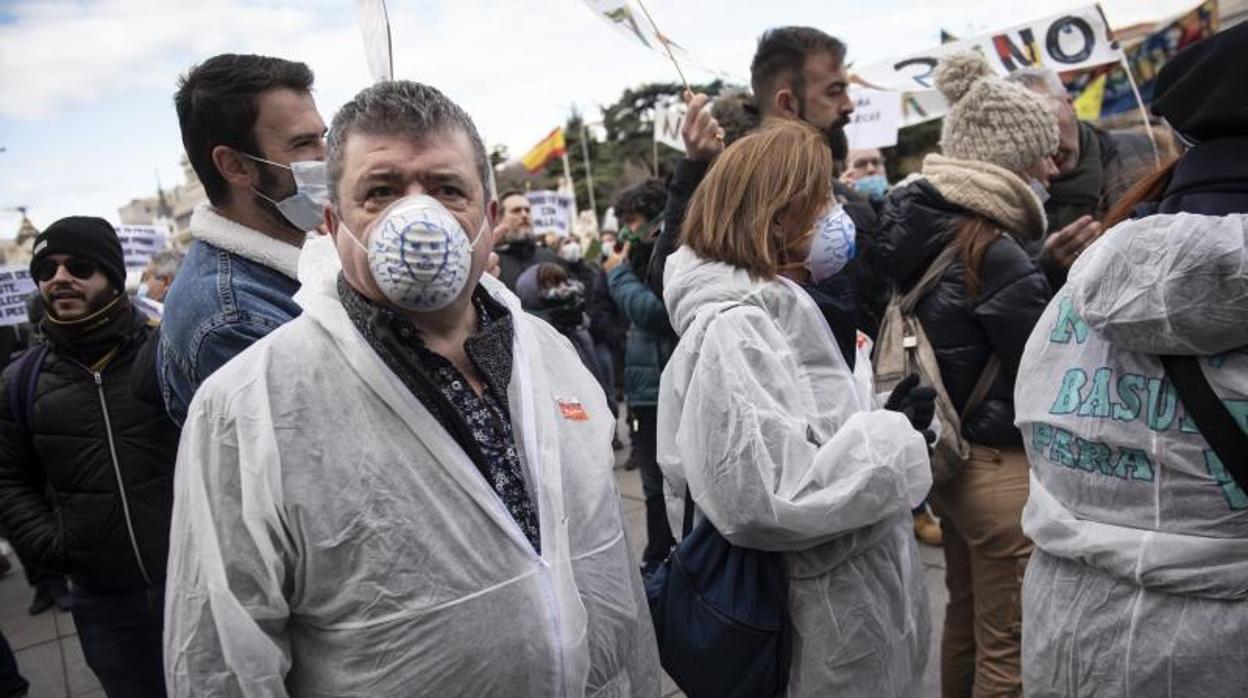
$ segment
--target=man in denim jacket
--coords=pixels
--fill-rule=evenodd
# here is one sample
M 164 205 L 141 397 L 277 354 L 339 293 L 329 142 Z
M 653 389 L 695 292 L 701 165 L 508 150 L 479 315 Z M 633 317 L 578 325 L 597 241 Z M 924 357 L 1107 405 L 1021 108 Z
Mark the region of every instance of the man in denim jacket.
M 193 395 L 203 380 L 255 341 L 301 313 L 292 297 L 299 288 L 297 270 L 299 254 L 307 233 L 316 227 L 321 208 L 296 188 L 291 164 L 325 159 L 324 125 L 311 94 L 313 75 L 305 64 L 265 56 L 222 54 L 194 68 L 182 79 L 175 100 L 186 154 L 210 200 L 193 212 L 190 229 L 193 240 L 181 269 L 167 295 L 157 362 L 161 389 L 171 417 L 181 425 Z

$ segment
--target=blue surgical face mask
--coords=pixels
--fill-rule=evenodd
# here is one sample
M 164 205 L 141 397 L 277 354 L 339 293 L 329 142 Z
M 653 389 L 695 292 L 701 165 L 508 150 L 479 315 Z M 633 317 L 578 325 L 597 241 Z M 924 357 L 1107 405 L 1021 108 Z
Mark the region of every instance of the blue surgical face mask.
M 856 230 L 855 225 L 842 206 L 835 205 L 816 220 L 814 237 L 805 265 L 809 271 L 813 282 L 820 283 L 841 271 L 856 254 Z
M 1046 186 L 1036 178 L 1028 176 L 1027 181 L 1028 185 L 1040 200 L 1041 205 L 1044 205 L 1050 199 L 1050 194 Z
M 292 162 L 289 166 L 244 153 L 248 157 L 256 161 L 291 171 L 296 184 L 296 193 L 277 202 L 253 187 L 253 191 L 271 204 L 295 227 L 306 232 L 316 229 L 323 221 L 323 204 L 328 198 L 328 192 L 325 162 L 316 160 Z
M 864 177 L 853 182 L 853 189 L 869 199 L 882 199 L 887 192 L 889 185 L 886 177 L 880 174 Z

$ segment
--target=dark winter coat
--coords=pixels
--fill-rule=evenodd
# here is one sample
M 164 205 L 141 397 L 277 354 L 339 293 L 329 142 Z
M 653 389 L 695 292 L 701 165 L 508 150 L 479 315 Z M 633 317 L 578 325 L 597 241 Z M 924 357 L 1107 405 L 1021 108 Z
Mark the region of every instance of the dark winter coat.
M 527 240 L 504 243 L 495 247 L 495 251 L 499 258 L 500 272 L 500 279 L 509 290 L 515 291 L 517 281 L 522 273 L 531 267 L 544 263 L 559 263 L 557 256 L 548 248 L 537 245 L 535 240 Z
M 1225 138 L 1198 144 L 1186 153 L 1176 166 L 1160 202 L 1142 205 L 1137 212 L 1143 215 L 1185 212 L 1219 216 L 1248 212 L 1248 136 L 1234 138 Z
M 996 447 L 1021 446 L 1021 436 L 1014 424 L 1014 384 L 1025 343 L 1052 295 L 1045 277 L 1033 259 L 1013 237 L 1004 234 L 987 248 L 980 269 L 980 293 L 969 298 L 964 265 L 959 258 L 945 271 L 935 288 L 920 300 L 915 310 L 936 354 L 944 384 L 955 407 L 961 411 L 993 353 L 1001 358 L 1001 372 L 978 407 L 962 423 L 963 436 L 974 443 Z M 969 213 L 944 199 L 929 182 L 921 179 L 891 191 L 885 202 L 882 218 L 881 261 L 901 292 L 909 291 L 953 237 L 956 227 Z
M 134 590 L 162 582 L 165 574 L 173 499 L 173 477 L 180 432 L 161 405 L 136 398 L 131 384 L 137 356 L 154 329 L 136 309 L 130 338 L 99 375 L 54 348 L 45 356 L 37 381 L 29 431 L 20 429 L 10 406 L 10 393 L 17 365 L 11 365 L 0 380 L 0 515 L 21 557 L 49 570 L 66 573 L 74 583 L 93 590 Z
M 587 295 L 585 310 L 590 319 L 589 332 L 595 344 L 604 344 L 613 352 L 622 350 L 629 322 L 621 314 L 611 298 L 605 274 L 600 265 L 579 260 L 573 263 L 561 262 L 571 275 L 582 283 Z
M 1080 122 L 1080 159 L 1073 171 L 1052 181 L 1049 190 L 1050 197 L 1045 204 L 1049 233 L 1060 230 L 1085 214 L 1100 220 L 1133 185 L 1151 171 L 1155 164 L 1150 143 L 1146 137 L 1140 134 L 1104 131 L 1084 122 Z

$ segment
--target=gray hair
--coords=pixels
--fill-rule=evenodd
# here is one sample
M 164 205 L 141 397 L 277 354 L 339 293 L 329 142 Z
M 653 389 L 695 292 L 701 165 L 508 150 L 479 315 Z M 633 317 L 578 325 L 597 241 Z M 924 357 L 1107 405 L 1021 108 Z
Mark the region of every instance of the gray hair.
M 1039 87 L 1050 96 L 1064 100 L 1069 94 L 1057 73 L 1046 68 L 1030 66 L 1015 70 L 1008 75 L 1005 80 L 1016 83 L 1033 90 Z
M 174 250 L 167 250 L 156 253 L 152 256 L 147 267 L 154 276 L 171 278 L 176 275 L 182 263 L 184 256 L 181 252 Z
M 475 162 L 487 203 L 491 198 L 490 169 L 484 145 L 472 120 L 465 111 L 434 87 L 412 81 L 401 80 L 380 82 L 361 91 L 338 111 L 332 122 L 327 139 L 327 159 L 326 163 L 330 202 L 336 207 L 339 199 L 338 191 L 343 172 L 343 153 L 347 137 L 350 133 L 405 136 L 417 142 L 431 135 L 462 130 L 468 137 L 474 152 Z

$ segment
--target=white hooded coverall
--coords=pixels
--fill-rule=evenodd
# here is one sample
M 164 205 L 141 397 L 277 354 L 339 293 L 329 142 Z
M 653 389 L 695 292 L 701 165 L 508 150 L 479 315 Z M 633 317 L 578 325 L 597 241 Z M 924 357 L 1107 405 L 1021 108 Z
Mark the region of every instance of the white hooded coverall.
M 1234 482 L 1188 416 L 1165 372 L 1157 354 L 1197 355 L 1206 378 L 1243 429 L 1248 430 L 1248 214 L 1219 217 L 1183 214 L 1153 216 L 1115 226 L 1081 256 L 1029 339 L 1018 374 L 1015 404 L 1032 471 L 1023 527 L 1036 546 L 1024 580 L 1022 661 L 1025 695 L 1037 698 L 1074 696 L 1240 698 L 1248 695 L 1248 497 Z
M 788 695 L 887 698 L 910 695 L 923 673 L 929 650 L 930 622 L 923 574 L 912 529 L 911 508 L 923 501 L 932 483 L 925 442 L 901 413 L 869 410 L 871 399 L 855 381 L 821 312 L 805 292 L 788 280 L 755 281 L 744 270 L 702 259 L 684 247 L 669 257 L 665 273 L 665 302 L 680 341 L 662 376 L 658 409 L 658 459 L 665 476 L 671 525 L 679 535 L 687 486 L 699 510 L 731 544 L 749 548 L 784 552 L 790 583 L 789 612 L 795 635 Z
M 249 348 L 203 383 L 190 408 L 178 458 L 166 609 L 165 663 L 172 696 L 658 696 L 660 677 L 652 628 L 637 569 L 631 561 L 612 473 L 613 421 L 601 390 L 562 335 L 520 310 L 518 300 L 488 275 L 480 282 L 513 313 L 515 361 L 507 399 L 527 484 L 539 514 L 542 553 L 539 557 L 470 459 L 358 333 L 337 297 L 338 258 L 329 238 L 306 244 L 300 270 L 302 315 Z

